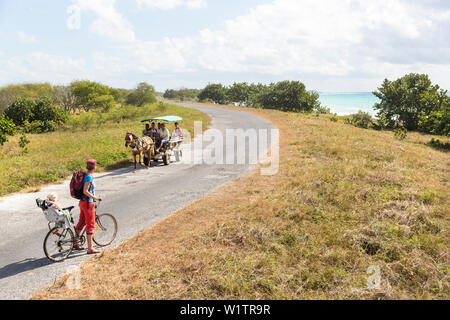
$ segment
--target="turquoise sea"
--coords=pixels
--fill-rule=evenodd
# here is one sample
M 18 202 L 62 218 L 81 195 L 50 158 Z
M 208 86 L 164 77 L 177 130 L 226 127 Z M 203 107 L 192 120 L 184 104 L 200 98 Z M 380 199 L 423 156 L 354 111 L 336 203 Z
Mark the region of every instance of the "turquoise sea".
M 376 112 L 373 108 L 374 104 L 380 101 L 378 98 L 371 93 L 320 93 L 320 97 L 319 99 L 322 105 L 326 106 L 331 109 L 331 112 L 340 115 L 347 115 L 356 113 L 360 110 L 367 112 L 375 116 Z

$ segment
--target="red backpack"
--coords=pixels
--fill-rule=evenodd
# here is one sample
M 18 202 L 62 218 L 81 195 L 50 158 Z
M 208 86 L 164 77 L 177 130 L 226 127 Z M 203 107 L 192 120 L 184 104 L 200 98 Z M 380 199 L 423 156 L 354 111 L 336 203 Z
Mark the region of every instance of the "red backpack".
M 84 192 L 83 191 L 83 181 L 87 173 L 80 170 L 76 172 L 73 175 L 70 185 L 70 192 L 72 197 L 76 199 L 81 200 L 83 196 Z

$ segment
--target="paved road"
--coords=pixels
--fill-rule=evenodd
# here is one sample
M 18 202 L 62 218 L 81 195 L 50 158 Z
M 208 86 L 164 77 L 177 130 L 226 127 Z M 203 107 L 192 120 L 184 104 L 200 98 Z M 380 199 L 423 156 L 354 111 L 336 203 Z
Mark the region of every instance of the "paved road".
M 246 164 L 220 165 L 211 165 L 188 163 L 174 163 L 169 166 L 157 165 L 150 170 L 139 170 L 136 174 L 132 174 L 132 168 L 121 169 L 110 173 L 96 175 L 97 194 L 101 195 L 104 200 L 100 212 L 109 212 L 115 215 L 119 223 L 119 235 L 112 247 L 116 246 L 143 230 L 160 221 L 178 209 L 206 195 L 219 186 L 245 173 L 251 166 L 246 156 Z M 64 206 L 77 205 L 68 193 L 69 180 L 63 184 L 50 186 L 37 193 L 18 194 L 0 199 L 0 218 L 2 222 L 0 228 L 0 299 L 26 299 L 33 292 L 49 284 L 77 266 L 88 257 L 85 252 L 74 254 L 67 261 L 57 264 L 49 262 L 44 255 L 42 246 L 45 235 L 48 231 L 45 218 L 35 203 L 35 198 L 45 198 L 48 193 L 55 192 L 60 196 L 59 205 Z M 208 114 L 213 118 L 212 129 L 216 129 L 223 133 L 228 129 L 272 129 L 273 127 L 269 122 L 251 114 L 218 108 L 181 104 L 185 106 L 198 109 Z M 211 141 L 197 144 L 201 137 L 196 137 L 195 143 L 185 147 L 188 159 L 190 150 L 198 155 L 211 149 Z M 228 154 L 235 148 L 233 143 L 229 140 L 223 144 L 223 152 Z M 260 156 L 268 151 L 263 148 L 259 148 Z M 74 210 L 75 219 L 78 220 L 79 209 Z

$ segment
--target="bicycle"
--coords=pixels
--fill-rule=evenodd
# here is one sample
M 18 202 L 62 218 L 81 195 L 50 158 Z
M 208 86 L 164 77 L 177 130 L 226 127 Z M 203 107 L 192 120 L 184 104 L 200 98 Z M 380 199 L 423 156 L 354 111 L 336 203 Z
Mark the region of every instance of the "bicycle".
M 38 205 L 45 213 L 49 222 L 49 231 L 44 240 L 43 246 L 45 255 L 50 261 L 57 262 L 62 262 L 66 260 L 73 251 L 75 244 L 82 246 L 86 243 L 86 225 L 78 237 L 75 236 L 75 231 L 73 223 L 73 218 L 71 212 L 75 207 L 74 206 L 62 209 L 62 211 L 67 211 L 70 216 L 70 220 L 65 216 L 58 215 L 57 218 L 49 217 L 49 210 L 52 209 L 50 203 L 42 200 L 36 200 Z M 118 230 L 118 223 L 114 216 L 108 213 L 96 215 L 94 233 L 93 239 L 94 243 L 101 247 L 109 246 L 116 238 Z M 95 208 L 99 209 L 99 204 L 96 202 Z

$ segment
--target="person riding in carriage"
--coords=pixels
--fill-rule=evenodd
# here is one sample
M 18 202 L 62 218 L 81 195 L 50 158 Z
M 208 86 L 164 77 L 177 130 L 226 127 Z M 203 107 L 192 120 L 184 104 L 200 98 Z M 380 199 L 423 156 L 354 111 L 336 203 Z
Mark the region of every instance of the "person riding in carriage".
M 155 138 L 158 133 L 158 130 L 157 130 L 155 122 L 152 122 L 150 130 L 151 131 L 151 135 L 152 139 L 156 139 Z
M 151 133 L 152 133 L 151 131 L 150 124 L 146 124 L 145 128 L 142 133 L 142 136 L 145 137 L 151 137 Z
M 183 133 L 181 128 L 180 127 L 178 122 L 175 122 L 175 129 L 172 135 L 172 139 L 177 139 L 175 138 L 182 139 L 183 139 Z
M 159 134 L 160 139 L 160 143 L 157 150 L 157 152 L 158 154 L 162 146 L 164 146 L 164 144 L 168 143 L 170 139 L 170 134 L 169 130 L 165 127 L 165 123 L 161 123 L 161 128 Z

